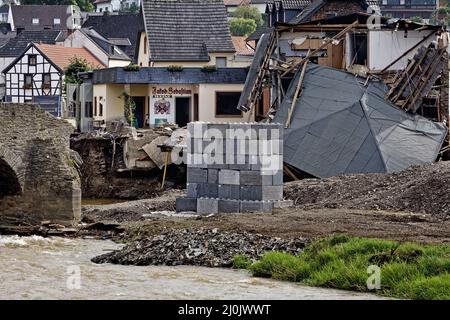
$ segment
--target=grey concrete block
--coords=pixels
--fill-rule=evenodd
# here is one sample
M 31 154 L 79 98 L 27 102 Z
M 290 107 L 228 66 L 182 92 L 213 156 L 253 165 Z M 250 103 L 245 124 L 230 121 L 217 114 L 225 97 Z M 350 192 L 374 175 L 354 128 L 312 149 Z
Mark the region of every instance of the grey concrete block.
M 203 151 L 203 141 L 202 139 L 194 138 L 190 138 L 188 139 L 187 140 L 187 150 L 188 154 L 201 154 Z
M 207 128 L 207 124 L 203 122 L 192 122 L 187 125 L 188 132 L 188 137 L 191 138 L 200 138 L 202 139 Z
M 226 163 L 226 159 L 224 154 L 219 154 L 211 153 L 213 154 L 208 154 L 204 153 L 203 156 L 204 161 L 207 165 L 208 168 L 218 169 L 223 168 L 228 168 L 228 166 Z
M 226 139 L 227 131 L 230 125 L 225 123 L 221 124 L 213 123 L 208 123 L 206 127 L 206 131 L 204 137 L 207 138 L 217 138 Z
M 241 201 L 241 205 L 240 210 L 241 213 L 251 213 L 268 212 L 272 212 L 273 210 L 273 206 L 274 206 L 273 202 L 265 201 Z
M 215 214 L 219 212 L 218 209 L 218 199 L 202 198 L 198 199 L 197 200 L 197 213 L 200 214 Z
M 227 139 L 239 139 L 237 140 L 247 139 L 251 140 L 252 139 L 257 139 L 257 135 L 256 131 L 252 128 L 251 124 L 239 123 L 230 123 L 230 126 L 228 131 L 227 132 Z
M 204 183 L 206 184 L 199 184 L 198 189 L 198 197 L 213 198 L 218 198 L 218 185 L 216 184 Z
M 240 182 L 241 186 L 247 185 L 256 186 L 260 186 L 264 183 L 262 183 L 263 177 L 260 171 L 241 171 L 240 174 Z
M 186 197 L 188 198 L 177 198 L 176 201 L 176 208 L 177 212 L 196 212 L 197 210 L 197 200 L 196 198 L 192 198 Z
M 207 168 L 207 165 L 203 159 L 203 155 L 201 154 L 187 154 L 187 166 L 189 171 L 189 168 Z
M 274 208 L 277 209 L 283 209 L 293 207 L 294 203 L 292 200 L 283 200 L 281 201 L 275 201 L 274 204 Z
M 262 189 L 262 200 L 268 201 L 269 200 L 275 201 L 276 200 L 283 200 L 283 186 L 263 186 Z
M 267 171 L 264 170 L 260 171 L 263 177 L 263 185 L 268 186 L 282 186 L 283 184 L 283 180 L 284 176 L 282 170 L 269 170 Z
M 239 185 L 240 183 L 240 172 L 236 170 L 220 170 L 219 173 L 219 184 L 232 185 Z
M 218 169 L 208 169 L 208 183 L 211 184 L 218 184 Z
M 219 185 L 218 188 L 218 197 L 222 199 L 232 199 L 239 200 L 240 198 L 240 191 L 241 187 L 238 185 Z
M 259 200 L 259 201 L 263 200 L 262 190 L 262 186 L 241 186 L 241 191 L 240 196 L 241 200 L 255 201 Z
M 238 200 L 220 199 L 218 203 L 218 209 L 219 213 L 239 213 L 240 211 L 240 201 Z
M 198 168 L 188 167 L 187 170 L 187 182 L 190 183 L 207 183 L 208 176 L 208 172 L 207 169 Z
M 198 198 L 199 196 L 199 185 L 201 184 L 195 183 L 187 183 L 187 197 L 192 198 Z

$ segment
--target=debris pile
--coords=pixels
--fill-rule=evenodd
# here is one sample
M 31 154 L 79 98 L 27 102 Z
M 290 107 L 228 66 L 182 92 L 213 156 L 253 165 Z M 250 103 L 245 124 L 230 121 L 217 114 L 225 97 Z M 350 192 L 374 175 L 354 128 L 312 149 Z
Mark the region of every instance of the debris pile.
M 216 229 L 205 229 L 188 229 L 167 231 L 159 235 L 130 244 L 119 251 L 112 252 L 92 259 L 93 263 L 109 263 L 127 265 L 166 265 L 170 266 L 183 265 L 190 265 L 212 267 L 230 267 L 234 256 L 239 254 L 251 259 L 256 259 L 265 252 L 274 250 L 297 254 L 303 250 L 308 241 L 302 238 L 291 240 L 286 240 L 245 232 L 227 232 Z
M 450 195 L 448 188 L 450 181 L 450 162 L 441 162 L 436 164 L 424 166 L 416 166 L 402 172 L 391 174 L 374 174 L 341 176 L 322 180 L 306 180 L 288 183 L 285 187 L 285 196 L 289 199 L 293 200 L 296 207 L 304 209 L 329 208 L 338 208 L 401 211 L 430 214 L 443 219 L 450 219 Z

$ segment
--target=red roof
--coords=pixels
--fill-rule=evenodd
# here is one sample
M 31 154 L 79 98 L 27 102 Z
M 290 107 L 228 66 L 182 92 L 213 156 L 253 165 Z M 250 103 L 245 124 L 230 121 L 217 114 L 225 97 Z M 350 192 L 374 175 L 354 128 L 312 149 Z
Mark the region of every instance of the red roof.
M 246 37 L 232 37 L 232 41 L 235 48 L 236 52 L 237 55 L 246 56 L 253 56 L 255 52 L 254 51 L 246 42 Z
M 70 64 L 70 60 L 75 57 L 85 59 L 94 69 L 107 67 L 99 60 L 86 49 L 84 48 L 69 48 L 57 45 L 39 44 L 34 45 L 44 54 L 56 65 L 64 71 Z

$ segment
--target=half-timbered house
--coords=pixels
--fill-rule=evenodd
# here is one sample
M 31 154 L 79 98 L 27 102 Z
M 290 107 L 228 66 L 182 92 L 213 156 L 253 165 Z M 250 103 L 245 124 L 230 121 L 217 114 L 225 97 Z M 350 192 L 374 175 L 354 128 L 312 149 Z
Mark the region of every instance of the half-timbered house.
M 61 116 L 61 105 L 63 89 L 64 73 L 70 63 L 71 59 L 75 57 L 84 59 L 94 68 L 100 68 L 104 66 L 97 58 L 84 48 L 66 48 L 58 45 L 34 44 L 28 46 L 21 55 L 14 60 L 3 72 L 5 74 L 6 90 L 5 100 L 8 102 L 19 103 L 31 103 L 38 104 L 47 111 L 57 116 Z

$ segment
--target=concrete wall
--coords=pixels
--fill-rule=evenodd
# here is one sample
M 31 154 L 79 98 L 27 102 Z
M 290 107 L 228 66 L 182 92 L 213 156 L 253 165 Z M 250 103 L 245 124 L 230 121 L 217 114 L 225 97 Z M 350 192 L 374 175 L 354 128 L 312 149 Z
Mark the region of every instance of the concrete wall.
M 0 178 L 12 181 L 13 185 L 0 183 L 0 224 L 23 224 L 27 223 L 39 225 L 42 221 L 49 220 L 55 223 L 69 225 L 80 218 L 81 212 L 81 195 L 79 177 L 74 165 L 69 147 L 69 138 L 74 129 L 68 123 L 52 116 L 36 106 L 20 104 L 0 104 Z

